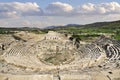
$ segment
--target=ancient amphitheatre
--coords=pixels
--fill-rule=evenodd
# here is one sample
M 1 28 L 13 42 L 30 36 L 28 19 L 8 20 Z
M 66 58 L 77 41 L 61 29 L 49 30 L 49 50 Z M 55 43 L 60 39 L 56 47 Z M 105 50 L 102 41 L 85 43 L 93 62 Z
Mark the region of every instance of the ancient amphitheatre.
M 19 32 L 12 35 L 0 35 L 0 80 L 120 80 L 120 42 L 116 41 L 104 36 L 99 37 L 99 38 L 94 41 L 89 43 L 85 42 L 77 41 L 74 39 L 70 39 L 71 35 L 65 36 L 67 35 L 59 33 L 52 31 L 50 31 L 46 34 L 37 34 L 21 31 L 23 32 Z

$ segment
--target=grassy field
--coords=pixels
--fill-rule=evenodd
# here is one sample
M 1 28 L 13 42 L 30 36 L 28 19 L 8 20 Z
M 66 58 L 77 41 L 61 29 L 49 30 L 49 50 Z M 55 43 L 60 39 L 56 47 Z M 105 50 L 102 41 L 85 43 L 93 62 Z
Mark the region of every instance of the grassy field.
M 82 39 L 80 40 L 92 39 L 96 37 L 99 37 L 101 35 L 105 35 L 112 38 L 116 40 L 120 40 L 120 21 L 116 21 L 112 22 L 103 22 L 90 24 L 77 26 L 63 26 L 55 28 L 49 29 L 47 30 L 52 30 L 62 33 L 64 33 L 76 35 L 80 38 Z
M 62 33 L 70 34 L 76 36 L 82 40 L 86 40 L 93 39 L 100 36 L 101 35 L 105 35 L 110 37 L 116 40 L 120 40 L 120 21 L 115 21 L 111 22 L 101 22 L 89 24 L 83 25 L 76 25 L 78 26 L 74 25 L 76 26 L 72 25 L 62 26 L 57 26 L 54 28 L 45 29 L 33 28 L 23 27 L 25 28 L 0 28 L 0 34 L 12 34 L 19 31 L 25 31 L 32 32 L 38 34 L 43 34 L 48 32 L 49 31 L 56 31 Z

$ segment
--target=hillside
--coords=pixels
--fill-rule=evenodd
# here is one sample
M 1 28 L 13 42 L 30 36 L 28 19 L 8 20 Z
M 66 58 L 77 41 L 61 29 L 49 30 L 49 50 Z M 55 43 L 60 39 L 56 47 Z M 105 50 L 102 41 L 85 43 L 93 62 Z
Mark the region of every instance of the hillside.
M 50 25 L 49 29 L 61 29 L 65 28 L 63 29 L 74 28 L 120 28 L 120 20 L 116 21 L 108 22 L 99 22 L 88 24 L 83 25 L 75 24 L 70 24 L 63 26 L 57 26 L 51 27 Z
M 52 30 L 57 31 L 63 33 L 75 34 L 80 36 L 81 37 L 85 37 L 83 38 L 88 37 L 86 38 L 91 37 L 95 37 L 99 36 L 103 34 L 104 36 L 104 34 L 108 36 L 110 35 L 110 37 L 114 38 L 112 39 L 120 40 L 120 19 L 119 21 L 107 22 L 98 22 L 90 24 L 75 26 L 74 24 L 74 26 L 72 25 L 62 26 L 58 27 L 54 28 L 56 27 L 49 29 L 45 29 L 48 30 Z
M 120 19 L 119 21 L 105 22 L 99 22 L 83 25 L 74 24 L 70 24 L 63 26 L 50 26 L 44 29 L 34 28 L 25 27 L 21 28 L 0 28 L 0 34 L 12 34 L 16 32 L 22 31 L 26 31 L 35 33 L 39 34 L 43 33 L 47 33 L 49 31 L 56 31 L 61 33 L 72 34 L 73 36 L 73 33 L 76 37 L 76 35 L 80 38 L 82 39 L 80 40 L 88 40 L 93 39 L 101 35 L 105 35 L 117 40 L 120 40 Z

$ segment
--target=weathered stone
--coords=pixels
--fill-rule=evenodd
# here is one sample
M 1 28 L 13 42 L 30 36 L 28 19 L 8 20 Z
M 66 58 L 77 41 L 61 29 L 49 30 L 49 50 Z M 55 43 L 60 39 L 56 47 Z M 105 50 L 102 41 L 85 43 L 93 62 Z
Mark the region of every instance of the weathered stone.
M 49 31 L 48 34 L 36 34 L 25 32 L 23 32 L 17 33 L 12 36 L 7 36 L 3 38 L 0 39 L 0 80 L 50 80 L 108 80 L 108 77 L 105 76 L 108 75 L 111 79 L 116 78 L 120 78 L 118 77 L 113 77 L 119 75 L 115 75 L 120 73 L 119 67 L 120 65 L 120 60 L 119 62 L 120 56 L 120 43 L 117 41 L 104 37 L 99 38 L 99 39 L 94 42 L 88 43 L 83 42 L 77 43 L 73 40 L 74 41 L 69 40 L 69 37 L 63 34 L 57 33 L 58 32 Z M 115 74 L 108 74 L 108 69 L 111 69 L 112 73 L 116 73 Z M 114 71 L 114 69 L 116 69 L 119 71 Z M 2 43 L 3 44 L 5 45 L 3 47 Z M 71 69 L 72 70 L 74 71 L 72 73 Z M 114 75 L 114 76 L 110 76 L 113 75 Z

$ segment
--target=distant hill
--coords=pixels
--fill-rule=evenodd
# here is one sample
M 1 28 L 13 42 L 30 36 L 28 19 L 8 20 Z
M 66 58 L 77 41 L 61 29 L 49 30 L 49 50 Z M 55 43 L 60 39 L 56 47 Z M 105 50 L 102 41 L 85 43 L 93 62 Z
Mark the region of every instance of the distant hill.
M 97 28 L 95 27 L 102 28 L 116 28 L 114 27 L 119 28 L 120 28 L 120 20 L 116 21 L 108 22 L 98 22 L 90 24 L 82 25 L 85 27 L 94 27 Z
M 48 29 L 44 29 L 46 30 L 46 32 L 50 30 L 60 32 L 60 33 L 73 34 L 78 36 L 83 40 L 90 40 L 92 38 L 97 37 L 101 35 L 105 35 L 114 38 L 112 39 L 120 40 L 120 20 L 116 21 L 106 22 L 99 22 L 83 25 L 78 25 L 76 24 L 72 25 L 74 24 L 70 25 L 72 24 L 68 25 L 70 24 L 64 26 L 60 26 L 52 27 Z
M 49 26 L 43 29 L 63 29 L 76 28 L 120 28 L 120 20 L 116 21 L 106 22 L 99 22 L 82 25 L 78 24 L 68 24 L 64 26 L 56 26 L 52 25 L 54 26 Z M 14 28 L 11 28 L 7 27 L 9 28 L 0 27 L 0 31 L 1 29 L 14 30 L 29 30 L 27 31 L 32 30 L 42 30 L 39 28 L 32 28 L 28 27 L 16 28 L 18 27 Z
M 78 24 L 68 24 L 64 26 L 49 26 L 43 29 L 50 29 L 59 28 L 72 27 L 72 26 L 76 27 L 80 27 L 80 25 Z
M 120 20 L 116 21 L 108 22 L 99 22 L 88 24 L 83 25 L 75 24 L 70 24 L 63 26 L 50 26 L 47 28 L 45 29 L 63 29 L 76 28 L 114 28 L 112 29 L 116 28 L 120 28 Z
M 108 22 L 98 22 L 84 25 L 74 24 L 70 24 L 63 26 L 50 26 L 44 29 L 36 28 L 23 27 L 21 28 L 0 28 L 0 34 L 11 34 L 21 31 L 26 31 L 35 33 L 39 34 L 43 34 L 48 32 L 49 31 L 54 31 L 67 34 L 71 34 L 75 36 L 76 38 L 76 36 L 80 38 L 80 39 L 84 41 L 84 40 L 88 40 L 95 39 L 95 38 L 101 36 L 99 35 L 104 35 L 109 36 L 114 39 L 119 40 L 120 40 L 120 20 L 116 21 Z

